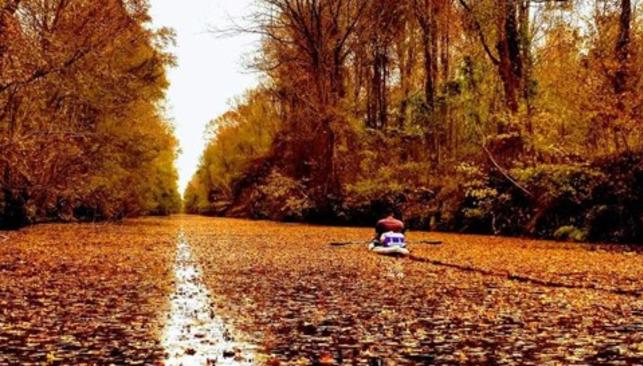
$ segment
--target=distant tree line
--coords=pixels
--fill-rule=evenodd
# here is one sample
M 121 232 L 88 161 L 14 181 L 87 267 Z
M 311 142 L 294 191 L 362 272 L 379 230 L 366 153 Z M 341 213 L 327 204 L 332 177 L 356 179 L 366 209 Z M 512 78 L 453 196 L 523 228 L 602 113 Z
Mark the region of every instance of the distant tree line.
M 257 0 L 252 26 L 229 30 L 259 34 L 263 42 L 251 65 L 263 73 L 265 82 L 238 101 L 232 110 L 210 123 L 210 143 L 185 194 L 187 211 L 205 214 L 340 223 L 369 224 L 388 206 L 399 210 L 413 227 L 579 240 L 643 241 L 643 117 L 643 24 L 638 16 L 642 7 L 627 0 L 565 1 L 561 0 Z
M 108 0 L 102 1 L 80 0 L 1 0 L 0 5 L 0 228 L 15 228 L 31 223 L 54 220 L 87 220 L 112 219 L 141 214 L 167 214 L 180 209 L 180 198 L 177 192 L 177 174 L 173 165 L 177 147 L 171 126 L 163 119 L 161 105 L 167 85 L 165 68 L 173 63 L 173 58 L 162 50 L 172 39 L 172 32 L 166 29 L 153 31 L 146 27 L 149 20 L 147 0 Z

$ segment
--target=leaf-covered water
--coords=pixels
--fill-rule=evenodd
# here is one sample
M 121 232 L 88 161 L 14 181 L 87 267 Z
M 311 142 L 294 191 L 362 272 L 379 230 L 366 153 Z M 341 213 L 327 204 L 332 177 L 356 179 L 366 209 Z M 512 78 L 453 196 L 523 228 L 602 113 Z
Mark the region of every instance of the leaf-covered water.
M 203 286 L 201 273 L 198 264 L 192 255 L 190 245 L 181 231 L 178 238 L 175 268 L 175 290 L 171 297 L 171 307 L 163 334 L 163 346 L 166 352 L 165 365 L 170 366 L 195 366 L 215 364 L 225 366 L 237 366 L 250 364 L 253 360 L 252 346 L 235 342 L 234 338 L 230 331 L 211 308 L 212 299 L 207 289 Z
M 228 340 L 256 349 L 251 361 L 257 364 L 639 364 L 643 359 L 643 255 L 616 249 L 515 239 L 441 234 L 409 233 L 411 242 L 437 238 L 445 243 L 439 246 L 417 244 L 411 247 L 413 258 L 391 258 L 370 254 L 362 245 L 330 246 L 330 242 L 367 240 L 372 233 L 367 229 L 333 228 L 182 216 L 170 219 L 142 219 L 119 225 L 43 225 L 12 234 L 0 246 L 0 364 L 171 364 L 174 357 L 198 356 L 201 349 L 196 342 L 217 345 L 218 362 L 244 358 L 244 354 L 217 339 L 224 328 Z M 188 340 L 168 352 L 167 331 L 172 325 L 172 306 L 181 295 L 181 283 L 196 285 L 196 313 L 178 326 L 195 321 L 205 324 L 205 333 L 188 326 L 181 339 Z M 199 270 L 184 283 L 176 273 L 182 247 L 176 238 L 183 238 L 190 251 L 187 265 Z M 217 327 L 207 328 L 213 318 Z

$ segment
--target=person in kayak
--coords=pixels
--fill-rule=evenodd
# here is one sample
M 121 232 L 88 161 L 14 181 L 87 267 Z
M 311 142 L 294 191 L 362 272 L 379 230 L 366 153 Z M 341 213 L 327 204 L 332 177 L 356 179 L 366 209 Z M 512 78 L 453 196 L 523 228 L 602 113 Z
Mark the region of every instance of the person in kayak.
M 378 242 L 383 234 L 388 232 L 403 233 L 405 232 L 405 227 L 404 223 L 400 220 L 395 218 L 394 212 L 389 210 L 386 217 L 378 221 L 375 228 L 376 235 L 374 241 Z

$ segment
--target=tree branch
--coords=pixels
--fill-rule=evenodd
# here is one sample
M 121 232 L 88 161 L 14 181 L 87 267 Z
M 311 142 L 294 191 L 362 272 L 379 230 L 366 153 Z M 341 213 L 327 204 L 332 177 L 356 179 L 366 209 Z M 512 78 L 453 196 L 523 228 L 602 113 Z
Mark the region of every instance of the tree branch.
M 474 29 L 476 31 L 484 49 L 484 50 L 494 65 L 499 65 L 500 61 L 493 53 L 486 40 L 482 27 L 480 23 L 477 19 L 471 7 L 463 0 L 459 0 L 459 2 L 462 6 L 470 15 L 473 23 Z

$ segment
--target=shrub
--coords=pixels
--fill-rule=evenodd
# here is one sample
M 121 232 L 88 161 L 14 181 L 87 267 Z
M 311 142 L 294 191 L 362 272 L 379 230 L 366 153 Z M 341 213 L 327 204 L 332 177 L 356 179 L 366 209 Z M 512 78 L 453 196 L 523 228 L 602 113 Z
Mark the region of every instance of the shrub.
M 264 183 L 260 185 L 254 193 L 253 215 L 257 218 L 291 221 L 300 221 L 305 219 L 310 210 L 314 207 L 313 203 L 306 193 L 305 187 L 301 183 L 274 170 L 265 179 Z
M 534 195 L 529 200 L 531 208 L 523 233 L 540 237 L 553 238 L 556 231 L 565 226 L 585 227 L 585 213 L 593 206 L 596 189 L 608 179 L 603 173 L 589 166 L 576 164 L 558 164 L 512 170 L 512 173 L 524 187 Z M 513 197 L 504 204 L 515 207 L 519 206 L 519 200 L 524 199 L 524 194 L 514 187 L 508 193 Z
M 597 188 L 594 199 L 595 203 L 594 207 L 586 213 L 586 219 L 588 231 L 588 240 L 594 241 L 643 243 L 643 153 L 629 153 L 596 161 L 592 166 L 596 169 L 601 170 L 604 175 L 609 178 L 604 181 L 602 185 Z
M 493 219 L 493 203 L 498 193 L 495 189 L 490 187 L 488 183 L 488 176 L 478 167 L 465 163 L 456 166 L 455 179 L 451 188 L 442 193 L 439 197 L 451 201 L 451 205 L 447 205 L 447 212 L 451 212 L 451 216 L 458 231 L 482 233 L 490 233 Z M 453 195 L 455 200 L 444 197 L 448 195 Z
M 402 185 L 392 182 L 385 178 L 369 179 L 360 181 L 353 185 L 349 185 L 344 192 L 345 198 L 341 209 L 340 220 L 360 225 L 372 225 L 388 210 L 399 210 L 401 204 L 405 199 Z
M 555 231 L 553 235 L 556 240 L 571 240 L 579 242 L 585 241 L 587 237 L 587 232 L 576 227 L 571 225 L 567 225 L 569 226 L 564 226 Z

